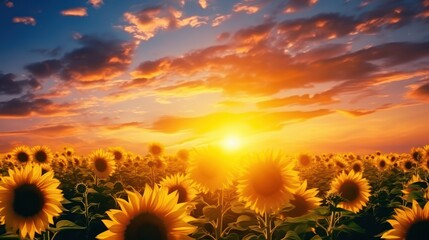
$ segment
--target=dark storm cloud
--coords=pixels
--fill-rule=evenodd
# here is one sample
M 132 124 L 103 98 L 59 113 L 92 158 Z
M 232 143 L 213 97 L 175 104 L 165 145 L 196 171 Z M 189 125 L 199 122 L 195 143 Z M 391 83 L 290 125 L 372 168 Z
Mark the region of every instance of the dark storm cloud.
M 62 64 L 60 60 L 53 59 L 51 60 L 45 60 L 47 61 L 33 63 L 25 66 L 26 71 L 27 70 L 36 77 L 41 78 L 46 78 L 58 73 L 61 69 L 62 68 Z
M 132 43 L 87 35 L 78 40 L 82 47 L 73 50 L 67 53 L 60 59 L 53 59 L 29 64 L 25 68 L 31 73 L 37 77 L 44 78 L 57 74 L 65 81 L 90 82 L 111 79 L 120 75 L 126 70 L 131 62 L 131 58 L 136 45 Z
M 37 88 L 40 86 L 39 82 L 35 79 L 34 78 L 21 80 L 14 80 L 17 79 L 15 75 L 10 73 L 8 74 L 4 74 L 0 73 L 0 94 L 11 95 L 20 94 L 24 92 L 25 90 L 29 90 Z
M 47 99 L 28 99 L 18 98 L 14 98 L 12 99 L 4 102 L 0 102 L 0 116 L 27 116 L 34 112 L 39 113 L 44 112 L 44 110 L 54 103 Z

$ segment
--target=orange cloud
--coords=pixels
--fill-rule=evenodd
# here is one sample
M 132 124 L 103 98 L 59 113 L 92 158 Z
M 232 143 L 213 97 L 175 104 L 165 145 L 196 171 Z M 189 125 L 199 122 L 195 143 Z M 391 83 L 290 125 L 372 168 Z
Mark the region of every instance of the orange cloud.
M 238 3 L 234 5 L 233 10 L 235 12 L 244 12 L 248 14 L 253 14 L 257 13 L 260 9 L 260 7 L 256 5 L 247 5 L 243 3 Z
M 153 37 L 159 31 L 168 29 L 181 28 L 187 26 L 194 27 L 198 27 L 202 25 L 207 23 L 208 17 L 203 17 L 197 16 L 183 17 L 183 12 L 176 9 L 170 6 L 159 5 L 161 6 L 149 7 L 144 9 L 140 11 L 134 12 L 128 12 L 124 13 L 124 20 L 129 24 L 125 26 L 122 26 L 123 30 L 131 34 L 136 38 L 140 40 L 148 40 Z
M 32 17 L 14 17 L 13 20 L 14 23 L 21 23 L 27 25 L 34 25 L 32 26 L 36 25 L 36 20 Z
M 208 5 L 207 0 L 198 0 L 198 2 L 201 7 L 201 8 L 206 9 Z
M 76 16 L 81 17 L 88 16 L 87 9 L 84 7 L 79 7 L 77 8 L 68 9 L 61 11 L 61 14 L 64 16 Z
M 249 133 L 263 132 L 268 131 L 273 131 L 281 129 L 284 124 L 300 121 L 304 121 L 313 118 L 326 115 L 332 113 L 331 111 L 323 109 L 305 112 L 301 111 L 279 112 L 249 112 L 233 114 L 233 113 L 219 112 L 197 117 L 189 117 L 167 116 L 162 117 L 153 123 L 151 129 L 166 133 L 172 133 L 190 130 L 193 132 L 201 134 L 211 132 L 221 131 L 226 129 L 237 130 L 241 129 Z
M 231 18 L 232 15 L 230 14 L 226 14 L 228 15 L 217 15 L 212 21 L 212 27 L 216 27 L 220 25 L 224 22 Z
M 98 8 L 102 6 L 100 5 L 103 5 L 103 0 L 89 0 L 88 3 L 92 5 L 94 8 Z

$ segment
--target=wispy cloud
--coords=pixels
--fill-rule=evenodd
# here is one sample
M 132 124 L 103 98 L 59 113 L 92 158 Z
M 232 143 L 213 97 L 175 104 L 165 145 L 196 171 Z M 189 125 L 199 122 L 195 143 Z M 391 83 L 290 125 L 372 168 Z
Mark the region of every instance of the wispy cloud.
M 36 25 L 36 21 L 35 18 L 31 17 L 14 17 L 12 21 L 15 23 L 21 23 L 27 25 L 32 25 L 32 26 Z
M 76 8 L 68 9 L 61 11 L 61 14 L 64 16 L 72 16 L 83 17 L 88 16 L 87 9 L 88 8 L 83 7 L 80 7 Z

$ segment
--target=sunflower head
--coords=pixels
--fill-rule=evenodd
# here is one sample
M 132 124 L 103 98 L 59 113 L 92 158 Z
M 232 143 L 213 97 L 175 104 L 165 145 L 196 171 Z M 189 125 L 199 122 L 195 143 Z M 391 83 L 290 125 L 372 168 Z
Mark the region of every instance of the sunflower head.
M 9 176 L 3 177 L 0 183 L 0 215 L 6 224 L 6 228 L 15 231 L 19 230 L 22 238 L 28 237 L 33 240 L 35 233 L 39 234 L 47 228 L 53 221 L 53 217 L 61 215 L 61 203 L 63 196 L 60 189 L 58 189 L 60 182 L 53 177 L 52 170 L 42 175 L 42 168 L 38 165 L 27 164 L 22 168 L 13 170 L 9 170 Z
M 27 146 L 22 145 L 24 146 L 19 146 L 13 149 L 12 154 L 12 156 L 16 163 L 23 164 L 25 164 L 31 161 L 32 160 L 31 149 Z
M 123 161 L 126 157 L 126 151 L 121 147 L 112 147 L 108 149 L 109 152 L 113 154 L 115 161 L 119 162 Z
M 177 151 L 176 155 L 177 159 L 181 161 L 185 161 L 185 162 L 189 160 L 190 154 L 189 150 L 185 149 L 181 149 Z
M 425 150 L 424 152 L 423 148 L 412 148 L 411 151 L 411 156 L 414 161 L 419 162 L 424 158 L 425 158 Z
M 405 185 L 403 190 L 402 191 L 403 195 L 404 193 L 404 198 L 407 199 L 409 194 L 414 191 L 416 191 L 420 189 L 420 188 L 413 187 L 412 184 L 415 183 L 419 182 L 423 182 L 423 181 L 420 176 L 421 175 L 415 174 L 414 173 L 411 178 Z
M 164 147 L 161 143 L 155 142 L 154 142 L 148 145 L 148 152 L 153 156 L 161 156 L 164 152 Z
M 347 175 L 344 171 L 332 181 L 331 186 L 331 193 L 339 195 L 343 200 L 338 206 L 345 209 L 356 213 L 360 211 L 366 205 L 369 200 L 370 192 L 370 187 L 368 181 L 364 178 L 362 178 L 362 173 L 357 173 L 351 170 Z
M 348 165 L 348 162 L 341 156 L 338 155 L 334 157 L 333 160 L 334 165 L 337 170 L 338 171 L 340 172 L 347 169 Z
M 196 150 L 192 154 L 190 158 L 188 167 L 187 171 L 189 180 L 190 178 L 199 190 L 204 193 L 210 192 L 214 192 L 219 189 L 226 188 L 232 184 L 233 177 L 233 173 L 235 168 L 234 163 L 225 155 L 223 151 L 215 147 L 208 147 Z
M 282 212 L 282 214 L 281 214 L 283 218 L 290 217 L 299 217 L 307 214 L 311 211 L 315 209 L 320 206 L 322 199 L 315 196 L 318 194 L 318 190 L 314 188 L 312 189 L 306 189 L 307 187 L 307 181 L 305 180 L 293 195 L 293 199 L 290 200 L 290 205 L 294 206 L 293 207 L 292 209 L 286 212 Z
M 293 193 L 295 193 L 299 186 L 299 181 L 298 172 L 293 169 L 294 167 L 293 161 L 286 161 L 284 154 L 276 154 L 272 152 L 268 152 L 264 154 L 257 154 L 253 156 L 245 167 L 238 181 L 237 191 L 242 201 L 246 202 L 246 207 L 249 207 L 258 213 L 262 214 L 280 209 L 283 205 L 288 203 L 293 197 Z
M 313 161 L 313 157 L 311 155 L 303 153 L 303 154 L 298 155 L 297 160 L 297 166 L 303 168 L 309 167 L 312 163 Z
M 78 183 L 77 185 L 76 183 L 75 189 L 76 193 L 80 194 L 84 194 L 87 193 L 88 189 L 88 186 L 84 183 Z
M 353 161 L 350 165 L 349 168 L 350 172 L 352 170 L 355 172 L 363 172 L 364 168 L 363 163 L 361 160 L 357 160 Z
M 52 161 L 53 157 L 53 155 L 51 151 L 48 147 L 44 146 L 36 146 L 31 149 L 32 151 L 32 158 L 34 162 L 41 164 L 48 164 Z
M 185 175 L 181 174 L 176 174 L 174 175 L 168 176 L 163 179 L 160 183 L 161 188 L 162 187 L 166 187 L 168 189 L 168 193 L 173 193 L 171 192 L 177 191 L 178 195 L 178 203 L 187 202 L 188 202 L 194 199 L 197 193 L 197 192 L 194 187 L 192 181 L 189 180 Z
M 406 158 L 401 161 L 400 166 L 403 171 L 408 172 L 415 168 L 416 167 L 416 163 L 412 160 L 408 158 Z
M 389 165 L 389 162 L 387 158 L 383 155 L 376 157 L 375 166 L 381 171 L 383 171 L 387 169 Z
M 178 197 L 176 192 L 168 194 L 168 189 L 156 186 L 153 189 L 146 185 L 143 196 L 137 192 L 131 192 L 127 191 L 129 201 L 119 198 L 117 200 L 121 209 L 119 210 L 114 209 L 107 212 L 111 220 L 102 220 L 108 230 L 98 235 L 96 239 L 114 239 L 123 240 L 146 239 L 157 239 L 161 240 L 180 239 L 190 239 L 187 235 L 191 234 L 196 228 L 186 222 L 193 219 L 186 214 L 186 204 L 177 204 Z
M 68 157 L 72 157 L 74 155 L 75 151 L 72 147 L 64 147 L 64 152 L 62 154 L 63 156 Z
M 89 157 L 89 164 L 90 166 L 93 170 L 97 177 L 102 178 L 107 178 L 115 171 L 116 167 L 114 156 L 110 152 L 106 152 L 101 149 L 99 149 L 92 153 Z
M 427 235 L 429 224 L 429 202 L 426 203 L 423 209 L 420 206 L 417 201 L 413 200 L 411 208 L 406 207 L 395 209 L 395 214 L 392 219 L 386 221 L 393 227 L 384 233 L 381 238 L 384 239 L 389 239 L 400 240 L 404 239 L 409 240 L 414 240 L 427 239 L 423 237 Z

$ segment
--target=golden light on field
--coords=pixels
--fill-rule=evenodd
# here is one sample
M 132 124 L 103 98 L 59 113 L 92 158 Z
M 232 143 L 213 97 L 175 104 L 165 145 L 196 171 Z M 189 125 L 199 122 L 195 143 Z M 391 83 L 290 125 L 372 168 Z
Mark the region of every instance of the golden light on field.
M 234 151 L 239 150 L 242 146 L 242 139 L 239 137 L 235 135 L 228 135 L 222 140 L 221 144 L 224 149 L 230 151 Z

